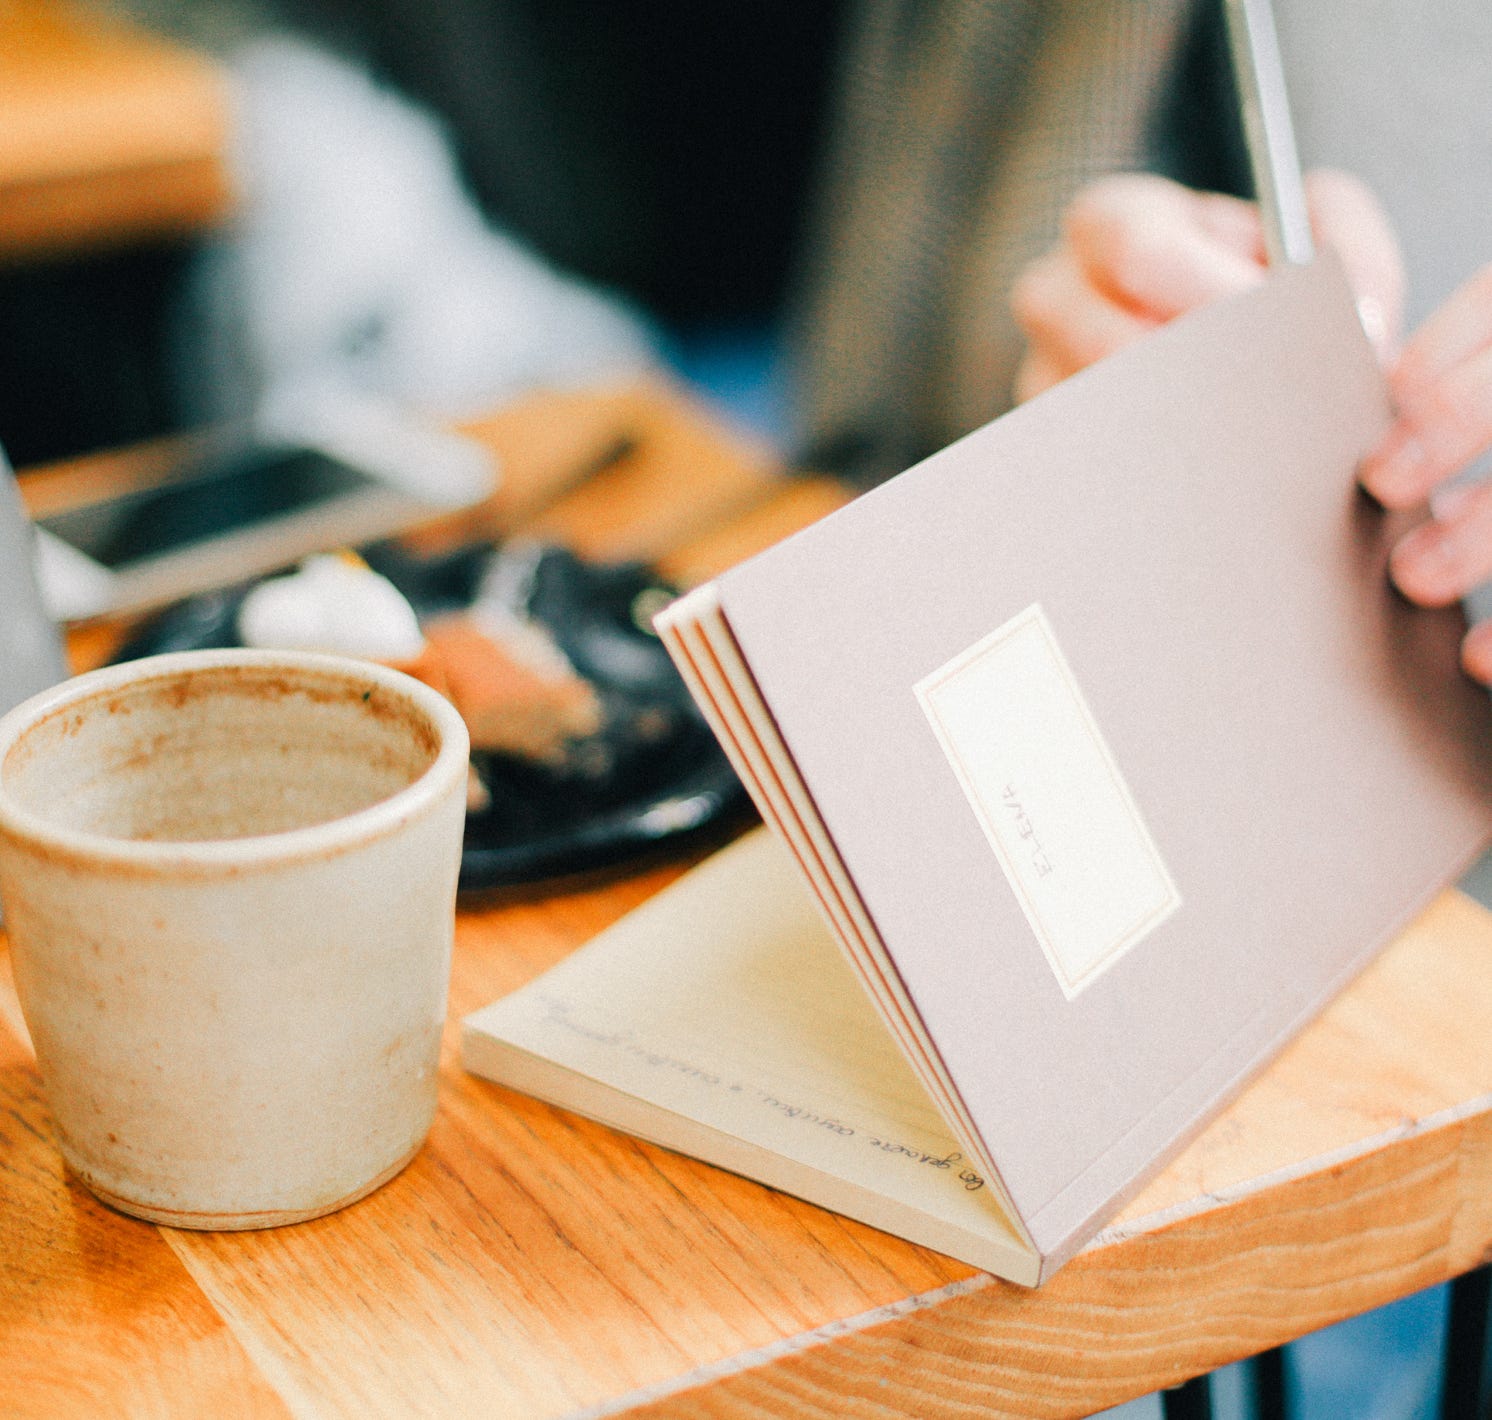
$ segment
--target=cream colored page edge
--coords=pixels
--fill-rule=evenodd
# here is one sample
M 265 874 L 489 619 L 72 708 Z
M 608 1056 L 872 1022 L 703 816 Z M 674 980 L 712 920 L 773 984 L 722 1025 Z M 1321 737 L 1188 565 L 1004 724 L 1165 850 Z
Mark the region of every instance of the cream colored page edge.
M 947 1116 L 963 1118 L 962 1107 L 914 1007 L 857 894 L 773 721 L 743 665 L 710 585 L 690 594 L 708 606 L 680 624 L 674 644 L 694 692 L 766 819 L 781 829 L 809 881 L 822 912 L 892 1032 Z M 997 1172 L 981 1142 L 971 1151 L 991 1175 Z M 690 633 L 701 638 L 701 647 L 689 645 Z M 742 684 L 730 680 L 730 668 L 736 668 Z M 964 1120 L 969 1133 L 979 1140 L 971 1121 Z
M 615 1087 L 588 1079 L 584 1101 L 569 1087 L 577 1078 L 569 1069 L 469 1026 L 463 1033 L 462 1057 L 467 1070 L 657 1145 L 703 1161 L 1026 1286 L 1037 1286 L 1042 1261 L 1034 1252 L 967 1229 L 885 1194 L 871 1191 L 807 1164 L 791 1154 L 773 1151 L 644 1100 Z
M 935 1100 L 950 1106 L 943 1081 L 918 1063 L 926 1047 L 914 1011 L 895 973 L 882 974 L 873 941 L 880 943 L 852 887 L 847 896 L 835 879 L 835 868 L 848 879 L 789 757 L 752 686 L 749 695 L 767 721 L 765 734 L 756 726 L 724 667 L 740 659 L 709 586 L 690 595 L 710 604 L 703 613 L 664 630 L 687 681 L 765 818 L 780 830 L 809 881 L 819 908 L 899 1044 L 922 1076 Z M 983 1148 L 973 1151 L 983 1165 L 989 1162 Z M 690 636 L 698 637 L 701 645 L 690 645 Z
M 691 592 L 684 606 L 676 627 L 667 611 L 658 623 L 696 697 L 765 818 L 780 829 L 810 883 L 821 911 L 893 1034 L 946 1114 L 961 1117 L 962 1110 L 915 1010 L 860 900 L 768 711 L 743 666 L 711 584 Z M 992 1175 L 996 1172 L 982 1144 L 972 1152 Z M 736 668 L 744 684 L 732 682 L 729 668 Z M 691 635 L 700 639 L 699 646 L 689 644 Z
M 1021 1241 L 996 1195 L 958 1148 L 945 1119 L 889 1033 L 822 918 L 791 855 L 777 836 L 762 828 L 717 853 L 529 985 L 466 1018 L 462 1048 L 468 1067 L 543 1098 L 1018 1280 L 1033 1280 L 1040 1261 Z
M 963 1148 L 975 1160 L 999 1197 L 1008 1219 L 1034 1254 L 1037 1250 L 1006 1188 L 996 1161 L 991 1157 L 868 914 L 730 633 L 714 583 L 705 583 L 660 612 L 654 623 L 689 687 L 765 819 L 782 833 L 810 884 L 821 912 L 883 1019 Z M 702 656 L 688 642 L 690 632 L 702 639 Z

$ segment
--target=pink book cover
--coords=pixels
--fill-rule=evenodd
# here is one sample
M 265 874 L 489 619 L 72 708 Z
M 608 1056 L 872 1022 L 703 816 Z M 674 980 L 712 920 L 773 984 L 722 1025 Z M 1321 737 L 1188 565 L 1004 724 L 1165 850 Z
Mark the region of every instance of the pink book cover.
M 1459 613 L 1412 610 L 1389 587 L 1384 568 L 1397 526 L 1355 489 L 1354 466 L 1387 426 L 1386 392 L 1338 266 L 1329 257 L 1181 321 L 963 439 L 830 517 L 723 575 L 715 585 L 729 630 L 958 1095 L 1049 1271 L 1078 1247 L 1476 853 L 1492 826 L 1487 700 L 1458 670 Z

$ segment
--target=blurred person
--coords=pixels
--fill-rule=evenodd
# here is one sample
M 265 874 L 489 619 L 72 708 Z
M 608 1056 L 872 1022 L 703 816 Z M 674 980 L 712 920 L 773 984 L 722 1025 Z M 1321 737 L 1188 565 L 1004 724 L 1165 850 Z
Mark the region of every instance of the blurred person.
M 450 139 L 461 182 L 485 217 L 566 273 L 622 293 L 676 334 L 731 327 L 758 341 L 764 361 L 786 346 L 796 418 L 782 436 L 807 462 L 869 482 L 897 471 L 1008 407 L 1023 339 L 1008 306 L 1015 275 L 1057 238 L 1062 210 L 1086 184 L 1107 173 L 1146 169 L 1196 188 L 1245 193 L 1248 183 L 1219 0 L 795 0 L 702 9 L 672 0 L 625 0 L 603 7 L 572 0 L 114 0 L 163 24 L 201 31 L 201 13 L 221 10 L 316 37 L 435 116 Z M 1466 247 L 1462 171 L 1485 148 L 1487 108 L 1478 58 L 1492 39 L 1492 12 L 1482 0 L 1444 0 L 1425 11 L 1369 0 L 1362 7 L 1274 0 L 1305 157 L 1367 174 L 1404 232 L 1415 294 L 1443 295 Z
M 1111 171 L 1145 168 L 1194 184 L 1239 191 L 1248 178 L 1229 74 L 1220 0 L 862 0 L 850 14 L 836 108 L 801 268 L 794 351 L 802 395 L 802 431 L 809 459 L 867 483 L 891 475 L 1006 408 L 1022 341 L 1009 310 L 1008 291 L 1019 269 L 1052 242 L 1065 204 L 1086 182 Z
M 1004 298 L 1017 269 L 1051 241 L 1062 206 L 1086 180 L 1109 171 L 1145 166 L 1194 184 L 1236 188 L 1246 175 L 1234 129 L 1219 0 L 770 0 L 761 6 L 697 8 L 671 0 L 624 0 L 602 7 L 566 0 L 114 0 L 159 24 L 233 49 L 254 28 L 308 36 L 435 118 L 449 139 L 462 185 L 486 220 L 527 244 L 559 270 L 624 294 L 674 332 L 733 325 L 763 335 L 773 355 L 785 328 L 799 419 L 783 436 L 862 482 L 890 474 L 996 413 L 1006 403 L 1018 340 Z M 208 28 L 203 12 L 229 15 Z
M 1145 171 L 1198 190 L 1246 195 L 1251 189 L 1219 0 L 859 0 L 849 11 L 832 129 L 804 248 L 795 351 L 808 456 L 868 482 L 897 471 L 1008 408 L 1025 340 L 1009 303 L 1016 275 L 1057 240 L 1064 210 L 1080 191 L 1106 174 Z M 1429 7 L 1273 0 L 1304 164 L 1357 172 L 1377 191 L 1403 240 L 1409 317 L 1421 319 L 1483 256 L 1487 246 L 1483 206 L 1467 194 L 1465 175 L 1483 163 L 1492 131 L 1482 58 L 1492 43 L 1492 9 L 1482 0 L 1441 0 Z M 1327 177 L 1316 197 L 1332 209 L 1356 201 L 1350 185 Z M 1392 320 L 1390 291 L 1376 324 Z

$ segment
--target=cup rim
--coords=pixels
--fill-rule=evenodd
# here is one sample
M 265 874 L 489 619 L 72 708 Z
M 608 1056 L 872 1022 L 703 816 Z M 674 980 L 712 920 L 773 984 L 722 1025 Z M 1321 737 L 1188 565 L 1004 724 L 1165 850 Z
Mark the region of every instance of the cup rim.
M 373 684 L 411 703 L 433 723 L 440 738 L 435 758 L 412 782 L 374 804 L 330 820 L 276 832 L 223 839 L 137 841 L 56 824 L 22 806 L 6 790 L 0 772 L 0 833 L 66 857 L 146 868 L 244 868 L 327 856 L 384 836 L 436 805 L 456 783 L 464 784 L 469 756 L 469 737 L 465 722 L 449 700 L 415 677 L 376 662 L 317 652 L 227 648 L 172 652 L 124 662 L 74 676 L 22 702 L 0 718 L 0 770 L 11 750 L 29 730 L 71 705 L 126 686 L 168 679 L 192 670 L 262 666 L 307 671 Z

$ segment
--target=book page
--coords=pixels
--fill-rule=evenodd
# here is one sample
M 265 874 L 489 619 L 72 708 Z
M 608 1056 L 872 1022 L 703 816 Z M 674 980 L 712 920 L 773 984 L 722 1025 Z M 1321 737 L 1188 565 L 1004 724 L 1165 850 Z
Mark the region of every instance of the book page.
M 529 986 L 467 1019 L 466 1053 L 469 1067 L 637 1132 L 985 1266 L 1030 1257 L 993 1191 L 962 1152 L 825 927 L 787 851 L 761 829 L 714 857 Z M 534 1059 L 554 1063 L 570 1076 L 531 1068 Z M 618 1094 L 652 1107 L 650 1113 L 622 1107 Z M 972 1257 L 963 1236 L 985 1240 Z M 929 1226 L 908 1226 L 920 1214 Z
M 721 614 L 714 583 L 694 590 L 655 619 L 655 627 L 766 821 L 776 829 L 813 891 L 826 922 L 945 1123 L 950 1126 L 1021 1235 L 1023 1244 L 1030 1244 L 994 1163 L 988 1154 L 875 929 L 757 690 Z

